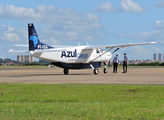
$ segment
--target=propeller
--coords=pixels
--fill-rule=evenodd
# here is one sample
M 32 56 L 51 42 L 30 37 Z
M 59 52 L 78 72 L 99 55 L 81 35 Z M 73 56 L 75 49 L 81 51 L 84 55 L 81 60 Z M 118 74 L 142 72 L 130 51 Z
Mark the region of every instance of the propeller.
M 107 63 L 110 68 L 110 60 L 106 61 L 108 62 L 104 62 L 104 65 L 107 65 Z M 118 48 L 111 53 L 111 54 L 115 53 L 118 49 L 119 51 L 119 48 Z

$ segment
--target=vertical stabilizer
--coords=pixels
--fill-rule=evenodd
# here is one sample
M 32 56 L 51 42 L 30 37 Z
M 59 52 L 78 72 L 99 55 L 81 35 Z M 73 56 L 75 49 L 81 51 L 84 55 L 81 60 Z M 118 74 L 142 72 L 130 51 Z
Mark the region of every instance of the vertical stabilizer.
M 29 51 L 33 51 L 37 49 L 47 49 L 54 48 L 41 42 L 40 41 L 37 33 L 33 24 L 34 23 L 29 23 L 28 26 L 28 33 L 29 47 Z

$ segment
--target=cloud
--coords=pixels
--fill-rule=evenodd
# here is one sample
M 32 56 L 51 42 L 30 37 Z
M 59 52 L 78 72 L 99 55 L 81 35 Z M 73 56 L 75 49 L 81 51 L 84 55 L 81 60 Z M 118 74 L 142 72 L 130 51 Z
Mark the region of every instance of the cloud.
M 53 36 L 50 40 L 52 41 L 53 45 L 60 45 L 60 41 L 55 39 Z
M 153 52 L 155 53 L 159 53 L 160 51 L 161 50 L 157 47 L 153 47 Z
M 159 44 L 164 44 L 164 30 L 158 30 L 160 31 L 146 32 L 138 33 L 134 34 L 130 33 L 123 34 L 119 34 L 116 36 L 122 37 L 129 38 L 133 40 L 142 40 L 147 42 L 154 41 L 158 43 Z
M 109 2 L 105 2 L 101 4 L 99 4 L 99 6 L 95 8 L 96 11 L 101 12 L 114 12 L 118 11 L 118 9 L 113 7 L 111 2 L 107 1 Z
M 129 38 L 133 40 L 142 40 L 147 42 L 154 41 L 161 45 L 163 45 L 164 43 L 164 21 L 158 21 L 156 20 L 154 24 L 152 26 L 155 30 L 151 32 L 144 32 L 132 34 L 133 33 L 128 33 L 122 34 L 122 33 L 115 35 L 121 37 Z
M 51 24 L 50 24 L 45 26 L 41 29 L 39 28 L 40 31 L 37 33 L 42 36 L 39 38 L 47 39 L 51 39 L 53 37 L 58 40 L 63 41 L 90 41 L 103 39 L 105 33 L 106 32 L 99 28 L 99 31 L 98 32 L 95 28 L 95 24 L 89 25 L 85 24 L 87 25 L 81 25 L 77 26 L 76 24 L 72 25 L 65 25 L 57 24 L 59 25 Z
M 143 8 L 137 3 L 136 3 L 131 0 L 123 0 L 120 2 L 121 8 L 119 8 L 113 7 L 111 2 L 105 2 L 101 4 L 99 4 L 99 6 L 95 8 L 96 11 L 101 12 L 144 12 Z
M 152 26 L 157 29 L 163 29 L 164 31 L 164 21 L 160 21 L 156 20 L 154 24 Z
M 36 28 L 37 32 L 39 36 L 40 41 L 44 42 L 48 44 L 57 44 L 64 43 L 64 41 L 94 41 L 98 40 L 103 39 L 104 35 L 105 34 L 103 30 L 101 32 L 101 28 L 99 28 L 95 29 L 95 24 L 85 25 L 79 25 L 79 26 L 75 24 L 73 25 L 52 24 L 48 24 L 44 26 L 41 28 L 38 26 L 34 24 Z M 28 31 L 27 27 L 23 27 L 15 29 L 14 27 L 7 25 L 3 25 L 1 26 L 0 27 L 0 41 L 3 42 L 14 43 L 19 44 L 17 43 L 27 44 L 28 42 L 28 37 L 27 39 Z M 99 31 L 96 30 L 99 29 Z
M 13 27 L 12 26 L 2 25 L 0 27 L 0 41 L 5 42 L 13 42 L 17 41 L 18 43 L 20 40 L 20 38 Z
M 155 7 L 160 8 L 164 8 L 164 1 L 160 1 L 159 3 L 158 1 L 155 5 Z
M 149 50 L 150 49 L 143 47 L 135 46 L 132 48 L 130 49 L 134 49 L 135 53 L 134 52 L 135 56 L 137 56 L 135 55 L 139 56 L 143 55 L 145 55 L 143 56 L 147 58 L 153 54 L 153 52 Z
M 137 4 L 139 3 L 136 3 L 131 0 L 122 0 L 122 2 L 120 3 L 122 7 L 125 12 L 144 12 L 143 8 L 139 5 Z
M 137 46 L 131 46 L 133 47 L 128 47 L 120 50 L 123 52 L 121 52 L 122 54 L 121 55 L 123 59 L 123 53 L 127 53 L 127 55 L 129 59 L 129 60 L 134 59 L 143 59 L 144 60 L 150 58 L 148 59 L 153 59 L 149 56 L 152 56 L 153 52 L 152 53 L 152 49 L 149 49 L 145 47 Z
M 53 6 L 40 5 L 35 8 L 31 8 L 17 7 L 13 5 L 5 5 L 0 4 L 0 18 L 3 19 L 15 20 L 20 21 L 27 22 L 32 21 L 35 23 L 48 23 L 48 25 L 44 26 L 42 29 L 38 27 L 39 32 L 38 32 L 44 40 L 49 40 L 53 38 L 58 40 L 67 41 L 85 41 L 103 39 L 104 35 L 106 32 L 105 28 L 103 24 L 99 24 L 98 22 L 100 18 L 95 14 L 91 12 L 87 12 L 83 14 L 73 9 L 58 9 Z M 24 31 L 23 28 L 19 28 L 23 30 L 13 30 L 13 32 L 9 32 L 6 37 L 5 36 L 4 32 L 1 33 L 4 38 L 2 39 L 12 40 L 9 38 L 13 37 L 15 40 L 14 42 L 18 41 L 22 41 L 22 39 L 27 39 L 27 27 Z M 20 33 L 23 32 L 25 33 Z
M 66 24 L 73 24 L 77 23 L 79 24 L 81 23 L 86 24 L 89 22 L 98 21 L 99 19 L 100 18 L 96 15 L 90 12 L 90 13 L 83 14 L 73 9 L 58 9 L 54 7 L 56 6 L 50 5 L 52 6 L 40 5 L 33 9 L 34 8 L 15 7 L 17 6 L 7 4 L 7 5 L 3 6 L 5 5 L 0 4 L 0 18 L 3 19 L 9 19 L 21 21 L 27 22 L 32 21 L 36 23 L 36 22 L 41 23 L 49 23 Z
M 163 47 L 164 43 L 164 21 L 160 21 L 156 20 L 154 24 L 152 26 L 155 30 L 151 32 L 145 32 L 133 34 L 130 33 L 122 34 L 115 35 L 121 37 L 129 38 L 133 40 L 142 40 L 148 42 L 153 41 L 157 42 L 158 45 L 162 45 Z
M 123 53 L 126 53 L 129 60 L 135 59 L 139 59 L 137 60 L 141 59 L 145 60 L 148 59 L 152 59 L 151 55 L 152 56 L 154 52 L 153 50 L 153 53 L 151 47 L 150 49 L 145 47 L 137 46 L 130 46 L 132 47 L 128 47 L 120 49 L 117 53 L 119 55 L 119 59 L 122 60 L 123 60 L 124 56 Z

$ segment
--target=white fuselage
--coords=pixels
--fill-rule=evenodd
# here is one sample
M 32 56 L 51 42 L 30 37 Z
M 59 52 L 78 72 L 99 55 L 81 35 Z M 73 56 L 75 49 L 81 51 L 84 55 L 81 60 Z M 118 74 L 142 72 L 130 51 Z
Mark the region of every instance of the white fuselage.
M 51 51 L 52 50 L 46 51 L 42 50 L 38 51 L 31 51 L 30 53 L 35 57 L 40 58 L 51 62 L 55 62 L 72 63 L 81 63 L 98 62 L 105 62 L 111 59 L 112 55 L 110 52 L 107 52 L 105 54 L 103 54 L 105 51 L 103 51 L 99 49 L 94 49 L 84 50 L 83 48 L 87 47 L 85 46 L 78 46 L 74 47 L 60 48 L 51 49 L 53 50 Z M 99 57 L 96 59 L 94 58 Z M 102 54 L 104 55 L 100 55 Z

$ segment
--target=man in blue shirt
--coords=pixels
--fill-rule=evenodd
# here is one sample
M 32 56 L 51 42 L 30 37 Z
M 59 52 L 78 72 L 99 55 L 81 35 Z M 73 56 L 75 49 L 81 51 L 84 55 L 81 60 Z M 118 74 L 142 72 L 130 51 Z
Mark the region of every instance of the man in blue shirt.
M 118 55 L 117 53 L 113 60 L 113 65 L 114 65 L 113 69 L 113 73 L 117 73 L 117 67 L 119 63 L 119 60 Z
M 127 65 L 128 59 L 126 55 L 126 53 L 124 53 L 124 57 L 123 68 L 123 73 L 127 73 Z

